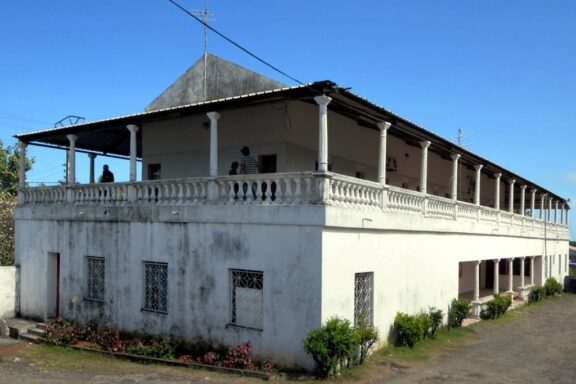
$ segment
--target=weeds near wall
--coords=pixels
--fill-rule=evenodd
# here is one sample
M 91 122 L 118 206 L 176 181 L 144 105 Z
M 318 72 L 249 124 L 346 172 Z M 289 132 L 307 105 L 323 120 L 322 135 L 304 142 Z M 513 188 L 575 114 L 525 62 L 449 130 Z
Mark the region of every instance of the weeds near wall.
M 512 304 L 512 296 L 502 296 L 498 294 L 495 294 L 493 299 L 487 303 L 487 308 L 481 312 L 481 319 L 494 319 L 498 318 L 504 314 Z
M 471 308 L 471 304 L 469 300 L 465 299 L 453 299 L 450 305 L 448 313 L 448 328 L 454 328 L 461 327 L 463 320 L 467 317 L 469 313 Z

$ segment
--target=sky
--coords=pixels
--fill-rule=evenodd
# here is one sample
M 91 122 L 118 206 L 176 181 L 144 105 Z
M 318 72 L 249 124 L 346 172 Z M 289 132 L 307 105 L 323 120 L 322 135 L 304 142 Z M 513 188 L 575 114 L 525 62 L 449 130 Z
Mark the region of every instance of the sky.
M 301 82 L 330 80 L 445 138 L 455 139 L 459 128 L 468 134 L 463 140 L 468 149 L 572 201 L 576 201 L 576 5 L 572 0 L 496 0 L 474 1 L 448 0 L 365 0 L 351 1 L 329 0 L 208 0 L 212 27 Z M 139 112 L 200 57 L 204 48 L 204 27 L 166 0 L 105 0 L 93 1 L 59 0 L 45 1 L 3 0 L 0 21 L 0 139 L 6 145 L 15 145 L 13 135 L 48 128 L 67 115 L 81 115 L 88 121 Z M 214 34 L 208 33 L 208 52 L 290 85 L 297 85 Z M 37 159 L 28 176 L 30 182 L 54 182 L 64 177 L 64 152 L 30 147 L 29 153 Z M 97 158 L 97 167 L 107 161 L 120 180 L 128 180 L 128 164 Z M 87 183 L 87 156 L 79 156 L 78 181 Z M 188 10 L 203 10 L 204 0 L 178 0 Z M 571 211 L 571 222 L 576 224 L 576 210 Z M 571 227 L 571 239 L 576 239 L 576 226 Z

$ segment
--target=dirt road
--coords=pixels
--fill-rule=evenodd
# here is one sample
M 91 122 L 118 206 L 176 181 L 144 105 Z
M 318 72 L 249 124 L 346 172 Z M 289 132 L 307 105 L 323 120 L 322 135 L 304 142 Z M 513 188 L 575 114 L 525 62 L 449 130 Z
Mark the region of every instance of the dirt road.
M 576 383 L 576 295 L 565 294 L 561 297 L 554 299 L 540 307 L 529 308 L 514 320 L 501 323 L 486 321 L 475 325 L 474 329 L 478 336 L 474 342 L 438 358 L 417 363 L 411 363 L 408 369 L 383 381 L 390 384 L 413 383 L 429 384 L 434 383 L 540 383 Z

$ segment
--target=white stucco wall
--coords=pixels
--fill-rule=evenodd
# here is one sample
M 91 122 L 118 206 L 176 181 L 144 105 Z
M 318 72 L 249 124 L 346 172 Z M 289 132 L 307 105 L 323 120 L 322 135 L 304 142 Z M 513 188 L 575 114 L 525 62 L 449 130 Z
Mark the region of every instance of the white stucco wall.
M 15 316 L 16 302 L 16 268 L 13 266 L 0 266 L 0 318 L 10 318 Z
M 233 346 L 250 340 L 257 356 L 268 358 L 290 366 L 294 364 L 310 368 L 313 362 L 303 351 L 302 342 L 308 331 L 320 326 L 321 280 L 320 269 L 321 229 L 309 219 L 296 220 L 306 224 L 293 224 L 298 213 L 288 213 L 281 207 L 219 207 L 197 207 L 182 213 L 178 222 L 135 220 L 135 214 L 110 211 L 114 218 L 109 222 L 17 220 L 17 250 L 22 267 L 21 311 L 23 316 L 46 318 L 51 299 L 43 288 L 49 284 L 48 255 L 52 252 L 60 253 L 60 315 L 83 322 L 92 319 L 117 326 L 126 331 L 175 336 L 185 340 L 192 340 L 199 337 L 217 344 L 222 343 Z M 263 271 L 264 280 L 263 303 L 263 330 L 253 330 L 231 325 L 230 269 Z M 142 311 L 144 295 L 143 261 L 168 262 L 168 314 Z M 85 256 L 105 257 L 106 288 L 104 303 L 85 300 Z M 305 214 L 313 218 L 317 214 L 308 210 Z M 195 217 L 198 222 L 187 222 L 191 217 Z

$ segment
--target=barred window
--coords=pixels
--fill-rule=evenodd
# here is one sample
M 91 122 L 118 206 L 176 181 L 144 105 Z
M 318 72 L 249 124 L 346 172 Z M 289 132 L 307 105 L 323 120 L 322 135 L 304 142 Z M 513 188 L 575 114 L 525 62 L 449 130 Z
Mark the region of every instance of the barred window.
M 365 273 L 356 273 L 355 276 L 354 303 L 354 324 L 357 326 L 361 317 L 363 316 L 368 324 L 373 324 L 373 272 L 367 272 Z
M 144 304 L 143 309 L 145 310 L 163 313 L 168 313 L 168 263 L 144 262 Z
M 85 299 L 97 301 L 104 301 L 105 279 L 105 259 L 102 257 L 95 257 L 87 256 L 85 259 L 86 276 Z
M 239 270 L 230 270 L 231 288 L 231 323 L 237 325 L 262 330 L 263 328 L 263 272 L 259 271 Z

